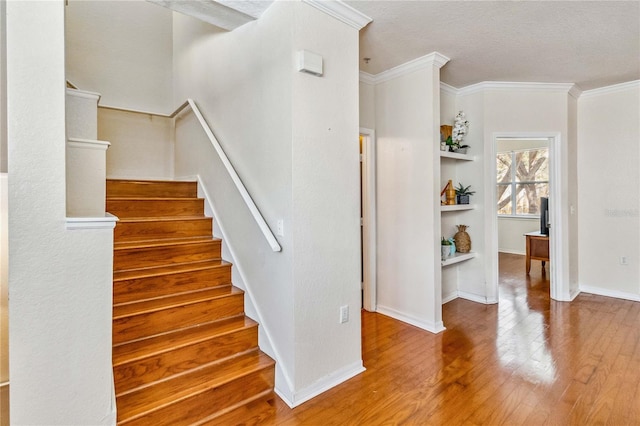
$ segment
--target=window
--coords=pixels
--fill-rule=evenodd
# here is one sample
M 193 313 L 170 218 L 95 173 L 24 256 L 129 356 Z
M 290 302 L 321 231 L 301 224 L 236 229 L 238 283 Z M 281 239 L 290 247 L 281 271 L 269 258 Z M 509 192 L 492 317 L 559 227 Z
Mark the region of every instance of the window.
M 537 216 L 540 212 L 540 197 L 548 197 L 549 191 L 549 173 L 548 148 L 541 148 L 504 152 L 499 152 L 496 159 L 497 171 L 497 207 L 498 215 L 509 216 Z

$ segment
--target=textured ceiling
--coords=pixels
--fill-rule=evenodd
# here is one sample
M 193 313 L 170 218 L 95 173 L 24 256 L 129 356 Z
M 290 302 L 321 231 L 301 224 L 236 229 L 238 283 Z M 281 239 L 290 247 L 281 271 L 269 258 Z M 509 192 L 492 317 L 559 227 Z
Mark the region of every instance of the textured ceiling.
M 441 69 L 441 80 L 455 87 L 461 87 L 484 81 L 540 82 L 575 83 L 583 90 L 640 79 L 640 1 L 411 1 L 352 0 L 344 2 L 374 19 L 360 34 L 360 67 L 362 71 L 376 74 L 437 50 L 452 60 Z M 366 57 L 372 58 L 368 64 L 362 61 Z

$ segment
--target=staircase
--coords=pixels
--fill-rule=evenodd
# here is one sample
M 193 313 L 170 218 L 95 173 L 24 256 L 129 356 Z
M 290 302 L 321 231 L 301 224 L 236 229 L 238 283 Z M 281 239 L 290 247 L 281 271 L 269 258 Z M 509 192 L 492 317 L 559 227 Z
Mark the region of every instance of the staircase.
M 221 259 L 221 240 L 212 237 L 212 219 L 204 216 L 204 199 L 197 199 L 197 183 L 191 182 L 107 180 L 107 211 L 121 218 L 114 231 L 113 324 L 113 359 L 118 425 L 184 425 L 257 423 L 272 410 L 275 362 L 259 350 L 257 344 L 258 324 L 244 315 L 244 296 L 242 291 L 231 284 L 231 265 Z

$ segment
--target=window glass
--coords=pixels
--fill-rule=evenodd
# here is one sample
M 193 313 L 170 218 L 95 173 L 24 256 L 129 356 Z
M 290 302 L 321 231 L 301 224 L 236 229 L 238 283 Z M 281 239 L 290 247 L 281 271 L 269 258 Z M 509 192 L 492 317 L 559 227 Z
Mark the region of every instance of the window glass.
M 548 151 L 545 147 L 544 149 L 539 149 L 517 152 L 515 153 L 516 175 L 516 182 L 523 182 L 548 181 Z
M 498 153 L 496 159 L 497 181 L 497 210 L 499 215 L 519 215 L 528 216 L 540 214 L 540 197 L 549 197 L 549 171 L 548 148 L 537 148 L 533 149 Z
M 510 184 L 505 185 L 497 185 L 497 190 L 498 210 L 498 214 L 507 215 L 512 215 L 511 188 Z

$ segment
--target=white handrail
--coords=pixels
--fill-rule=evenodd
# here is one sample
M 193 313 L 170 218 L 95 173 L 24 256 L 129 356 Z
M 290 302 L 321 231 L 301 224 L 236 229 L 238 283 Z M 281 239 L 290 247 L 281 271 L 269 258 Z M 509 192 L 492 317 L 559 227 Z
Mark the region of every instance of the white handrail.
M 179 106 L 170 114 L 165 114 L 103 105 L 99 105 L 100 108 L 143 114 L 152 115 L 168 118 L 174 118 L 188 106 L 192 109 L 227 171 L 261 231 L 274 252 L 280 252 L 282 249 L 274 235 L 266 223 L 264 219 L 225 153 L 210 128 L 193 99 L 188 98 L 184 103 Z
M 275 237 L 266 223 L 264 219 L 238 175 L 210 128 L 193 99 L 187 99 L 186 103 L 188 103 L 201 125 L 213 146 L 240 194 L 251 213 L 254 219 L 274 252 L 281 252 L 281 247 Z M 185 103 L 176 110 L 176 112 L 171 116 L 175 116 L 181 110 L 185 108 Z

